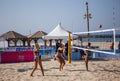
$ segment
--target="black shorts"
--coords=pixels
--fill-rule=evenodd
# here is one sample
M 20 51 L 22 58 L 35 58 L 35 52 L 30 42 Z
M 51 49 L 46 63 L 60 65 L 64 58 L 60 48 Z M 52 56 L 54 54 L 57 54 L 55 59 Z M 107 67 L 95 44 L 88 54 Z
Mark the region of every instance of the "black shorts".
M 41 59 L 41 55 L 39 55 L 40 60 Z
M 34 53 L 38 54 L 39 52 L 38 51 L 34 51 Z

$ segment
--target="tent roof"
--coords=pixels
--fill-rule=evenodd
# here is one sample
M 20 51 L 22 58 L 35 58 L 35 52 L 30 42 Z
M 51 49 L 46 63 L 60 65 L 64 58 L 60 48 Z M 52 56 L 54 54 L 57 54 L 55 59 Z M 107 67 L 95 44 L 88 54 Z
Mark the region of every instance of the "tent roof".
M 5 33 L 0 36 L 0 38 L 9 39 L 16 39 L 17 38 L 18 39 L 23 38 L 27 38 L 27 37 L 14 31 L 9 31 Z
M 33 34 L 27 37 L 30 38 L 42 38 L 42 36 L 47 35 L 47 33 L 43 31 L 38 31 Z
M 58 24 L 50 33 L 47 33 L 49 34 L 42 37 L 45 39 L 62 39 L 68 36 L 68 31 L 65 30 L 61 25 L 62 24 Z

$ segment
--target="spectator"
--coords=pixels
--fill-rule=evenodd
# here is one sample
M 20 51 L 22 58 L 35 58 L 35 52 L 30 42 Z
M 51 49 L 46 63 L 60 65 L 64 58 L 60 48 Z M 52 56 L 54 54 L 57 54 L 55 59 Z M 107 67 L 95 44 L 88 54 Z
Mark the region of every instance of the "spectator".
M 67 43 L 65 45 L 65 56 L 68 56 L 68 40 Z
M 112 42 L 111 46 L 110 44 L 110 49 L 114 49 L 114 43 Z
M 119 40 L 118 48 L 120 51 L 120 42 Z
M 60 45 L 60 44 L 57 39 L 56 46 L 56 53 L 58 49 Z

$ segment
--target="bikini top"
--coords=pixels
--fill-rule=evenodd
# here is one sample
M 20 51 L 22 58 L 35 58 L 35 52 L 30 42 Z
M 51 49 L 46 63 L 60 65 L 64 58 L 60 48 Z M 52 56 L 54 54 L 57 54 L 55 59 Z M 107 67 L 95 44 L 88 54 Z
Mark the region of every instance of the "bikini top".
M 58 50 L 59 53 L 63 53 L 63 50 Z

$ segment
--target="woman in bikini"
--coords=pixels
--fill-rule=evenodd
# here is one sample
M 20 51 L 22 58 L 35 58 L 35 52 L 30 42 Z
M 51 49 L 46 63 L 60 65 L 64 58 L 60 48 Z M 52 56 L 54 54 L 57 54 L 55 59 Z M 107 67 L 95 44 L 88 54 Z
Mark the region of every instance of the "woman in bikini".
M 33 76 L 34 71 L 37 69 L 38 63 L 41 69 L 42 74 L 44 77 L 44 71 L 42 65 L 41 59 L 41 55 L 39 55 L 39 48 L 40 50 L 38 43 L 35 43 L 34 48 L 34 67 L 30 75 L 31 76 Z
M 90 52 L 89 50 L 86 50 L 85 62 L 86 66 L 86 70 L 88 71 L 88 64 L 89 60 Z M 87 47 L 85 48 L 90 49 L 91 45 L 91 43 L 88 43 Z
M 61 68 L 62 70 L 65 64 L 65 57 L 63 53 L 63 51 L 65 48 L 66 47 L 62 44 L 60 44 L 60 46 L 57 51 L 56 56 L 56 58 L 60 64 L 60 67 L 59 69 L 61 72 Z

